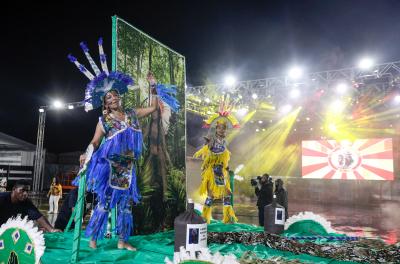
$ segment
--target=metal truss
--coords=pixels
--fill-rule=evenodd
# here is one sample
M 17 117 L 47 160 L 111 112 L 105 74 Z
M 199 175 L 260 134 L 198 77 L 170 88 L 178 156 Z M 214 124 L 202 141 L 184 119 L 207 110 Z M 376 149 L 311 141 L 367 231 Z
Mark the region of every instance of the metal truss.
M 60 109 L 53 106 L 41 106 L 39 109 L 39 117 L 38 128 L 36 148 L 35 155 L 34 165 L 33 188 L 33 192 L 36 194 L 43 190 L 43 182 L 45 159 L 45 150 L 43 147 L 44 137 L 45 125 L 46 111 L 51 110 Z M 76 102 L 64 104 L 61 108 L 68 108 L 70 109 L 82 107 L 84 106 L 84 102 Z
M 45 124 L 46 111 L 42 111 L 44 112 L 39 112 L 39 119 L 38 126 L 37 139 L 35 155 L 34 169 L 33 184 L 33 191 L 34 193 L 38 193 L 40 189 L 42 174 L 43 176 L 44 163 L 45 157 L 45 153 L 43 149 L 44 134 Z
M 306 75 L 301 79 L 295 81 L 285 76 L 281 77 L 268 78 L 255 80 L 241 81 L 234 86 L 230 87 L 223 84 L 187 87 L 187 94 L 202 97 L 208 94 L 207 91 L 213 90 L 215 93 L 222 94 L 224 93 L 239 94 L 244 97 L 250 96 L 255 92 L 259 98 L 274 97 L 276 101 L 287 99 L 287 90 L 294 87 L 305 88 L 310 92 L 314 92 L 322 87 L 328 92 L 337 84 L 341 82 L 345 82 L 352 86 L 361 89 L 356 89 L 356 96 L 366 91 L 363 87 L 367 87 L 381 93 L 387 93 L 391 91 L 399 81 L 400 71 L 400 61 L 377 64 L 369 70 L 362 70 L 356 67 L 310 73 Z

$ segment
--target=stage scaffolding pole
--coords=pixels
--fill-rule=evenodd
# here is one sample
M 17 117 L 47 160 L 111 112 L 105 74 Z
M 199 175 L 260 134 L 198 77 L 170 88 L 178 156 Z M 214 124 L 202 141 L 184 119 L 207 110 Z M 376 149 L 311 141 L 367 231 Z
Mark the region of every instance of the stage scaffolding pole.
M 48 110 L 57 110 L 70 109 L 70 110 L 84 106 L 84 102 L 75 102 L 71 103 L 65 103 L 57 107 L 48 105 L 49 106 L 41 106 L 39 109 L 39 116 L 37 136 L 35 156 L 34 165 L 34 169 L 33 182 L 32 186 L 34 194 L 39 194 L 43 189 L 44 178 L 45 156 L 45 150 L 43 147 L 44 140 L 45 124 L 46 114 Z
M 41 108 L 43 110 L 39 112 L 39 118 L 38 127 L 37 138 L 35 156 L 34 168 L 33 185 L 33 190 L 34 194 L 38 194 L 40 190 L 41 186 L 44 164 L 45 157 L 43 149 L 44 133 L 45 126 L 46 108 Z

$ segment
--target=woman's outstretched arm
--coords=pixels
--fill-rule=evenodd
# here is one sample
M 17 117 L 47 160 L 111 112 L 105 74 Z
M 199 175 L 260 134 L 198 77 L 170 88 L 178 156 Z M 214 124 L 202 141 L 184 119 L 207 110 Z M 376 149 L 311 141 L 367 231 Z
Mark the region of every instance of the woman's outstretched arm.
M 102 125 L 100 122 L 98 122 L 93 138 L 90 143 L 88 147 L 88 150 L 92 144 L 93 150 L 93 151 L 97 149 L 99 146 L 104 136 L 105 135 L 103 130 Z M 85 163 L 86 157 L 86 153 L 80 156 L 80 162 L 81 166 Z

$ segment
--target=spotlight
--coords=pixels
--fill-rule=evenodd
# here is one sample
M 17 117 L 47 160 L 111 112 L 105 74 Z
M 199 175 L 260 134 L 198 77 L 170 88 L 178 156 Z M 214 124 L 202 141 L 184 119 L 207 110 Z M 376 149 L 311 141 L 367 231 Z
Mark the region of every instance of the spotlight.
M 228 75 L 226 76 L 224 81 L 225 85 L 229 86 L 233 86 L 236 82 L 236 78 L 235 77 L 231 75 Z
M 292 89 L 290 92 L 290 98 L 294 99 L 299 97 L 300 93 L 301 92 L 297 89 Z
M 209 98 L 205 98 L 205 102 L 208 103 L 212 102 L 211 101 Z
M 400 95 L 396 95 L 394 98 L 394 102 L 398 104 L 399 102 L 400 104 Z
M 253 93 L 252 96 L 253 99 L 257 99 L 258 97 L 259 96 L 255 93 Z
M 370 58 L 365 58 L 361 59 L 358 65 L 360 69 L 365 70 L 366 70 L 370 69 L 373 65 L 373 60 Z
M 74 109 L 74 106 L 72 105 L 68 105 L 68 109 L 71 109 L 69 110 Z
M 344 94 L 347 90 L 348 87 L 347 86 L 345 83 L 339 83 L 336 87 L 336 89 L 337 93 L 342 94 Z
M 238 116 L 242 117 L 246 115 L 248 111 L 248 109 L 246 108 L 240 108 L 242 109 L 238 109 L 236 113 Z
M 289 113 L 292 109 L 292 105 L 286 104 L 288 105 L 284 105 L 280 110 L 282 111 L 280 112 L 284 114 Z
M 63 107 L 63 103 L 59 100 L 55 100 L 53 103 L 53 107 L 57 109 L 59 109 Z
M 261 131 L 257 128 L 256 131 L 257 132 Z
M 258 123 L 261 124 L 264 122 L 261 120 L 259 120 Z
M 44 109 L 43 108 L 39 108 L 39 112 L 42 113 L 44 112 Z
M 302 73 L 302 69 L 298 67 L 294 67 L 290 69 L 288 73 L 288 76 L 293 79 L 297 79 L 301 77 L 303 72 Z

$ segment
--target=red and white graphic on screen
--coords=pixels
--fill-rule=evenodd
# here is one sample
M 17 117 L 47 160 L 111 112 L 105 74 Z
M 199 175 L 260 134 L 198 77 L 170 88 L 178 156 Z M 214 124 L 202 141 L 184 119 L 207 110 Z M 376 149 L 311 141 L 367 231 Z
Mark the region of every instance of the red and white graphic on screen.
M 358 139 L 353 142 L 345 141 L 328 140 L 310 141 L 302 141 L 302 177 L 305 178 L 365 180 L 394 180 L 393 167 L 392 138 L 386 138 L 384 139 Z

